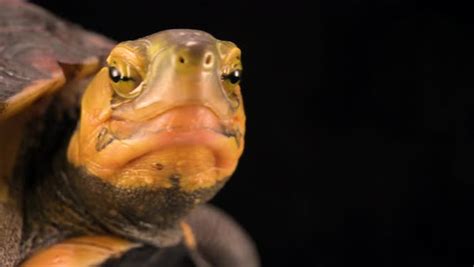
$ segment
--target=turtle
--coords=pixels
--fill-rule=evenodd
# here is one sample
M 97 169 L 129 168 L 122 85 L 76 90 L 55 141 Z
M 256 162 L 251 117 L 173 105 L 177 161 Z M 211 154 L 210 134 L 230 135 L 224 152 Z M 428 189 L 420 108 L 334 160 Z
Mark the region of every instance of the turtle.
M 118 42 L 69 22 L 40 7 L 22 0 L 0 0 L 0 266 L 259 266 L 259 258 L 254 242 L 242 227 L 226 213 L 208 203 L 227 182 L 235 170 L 244 147 L 245 115 L 240 84 L 242 73 L 241 50 L 231 41 L 222 41 L 203 31 L 191 29 L 175 29 L 165 30 L 134 40 Z

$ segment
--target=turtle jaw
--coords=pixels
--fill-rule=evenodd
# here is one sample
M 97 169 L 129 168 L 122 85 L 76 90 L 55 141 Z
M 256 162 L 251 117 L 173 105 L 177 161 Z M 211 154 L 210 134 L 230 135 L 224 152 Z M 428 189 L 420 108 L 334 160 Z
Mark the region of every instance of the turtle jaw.
M 86 157 L 79 166 L 83 167 L 91 174 L 121 188 L 172 188 L 177 182 L 183 191 L 189 192 L 210 187 L 230 176 L 235 169 L 243 148 L 243 137 L 239 125 L 221 120 L 209 109 L 200 105 L 190 105 L 171 109 L 151 120 L 143 122 L 134 122 L 118 119 L 112 119 L 96 128 L 91 137 L 95 138 L 96 142 L 85 142 L 84 150 L 93 150 L 89 147 L 94 146 L 92 155 L 84 153 Z
M 116 185 L 123 188 L 149 187 L 154 188 L 171 188 L 178 185 L 181 190 L 188 192 L 211 187 L 229 177 L 235 169 L 240 155 L 235 136 L 227 136 L 213 129 L 204 129 L 190 131 L 179 129 L 163 130 L 140 140 L 125 142 L 125 146 L 143 147 L 144 149 L 131 150 L 127 156 L 134 159 L 129 161 L 117 172 L 112 176 Z M 143 176 L 135 175 L 142 172 Z

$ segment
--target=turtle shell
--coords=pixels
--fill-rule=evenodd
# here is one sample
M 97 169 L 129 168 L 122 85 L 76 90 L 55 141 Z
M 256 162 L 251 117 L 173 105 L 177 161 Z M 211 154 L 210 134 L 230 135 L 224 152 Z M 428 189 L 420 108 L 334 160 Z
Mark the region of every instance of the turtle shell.
M 0 15 L 0 119 L 5 119 L 12 116 L 30 105 L 40 97 L 51 92 L 60 87 L 69 79 L 79 76 L 79 78 L 93 74 L 97 71 L 102 57 L 106 55 L 113 46 L 113 42 L 99 35 L 85 30 L 73 24 L 67 22 L 36 6 L 20 1 L 2 0 L 0 4 L 1 8 Z
M 29 131 L 33 122 L 42 121 L 46 108 L 51 105 L 53 96 L 59 92 L 63 95 L 75 94 L 79 86 L 68 86 L 96 73 L 110 50 L 113 46 L 114 42 L 100 35 L 85 30 L 78 26 L 60 19 L 47 11 L 39 7 L 20 0 L 0 0 L 0 218 L 0 257 L 3 266 L 13 265 L 17 256 L 10 253 L 19 250 L 19 241 L 21 237 L 23 185 L 23 177 L 15 177 L 14 170 L 25 154 L 24 149 L 26 139 L 35 137 Z M 79 105 L 76 97 L 71 101 L 63 101 L 63 106 Z

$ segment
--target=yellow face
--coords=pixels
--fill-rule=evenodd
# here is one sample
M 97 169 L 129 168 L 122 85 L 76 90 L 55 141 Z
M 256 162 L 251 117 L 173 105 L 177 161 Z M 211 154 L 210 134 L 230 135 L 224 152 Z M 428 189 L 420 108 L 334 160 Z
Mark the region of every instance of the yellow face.
M 107 60 L 107 66 L 100 71 L 86 90 L 82 100 L 80 122 L 70 142 L 68 149 L 68 160 L 73 166 L 82 168 L 88 173 L 115 187 L 126 189 L 146 188 L 151 189 L 164 189 L 177 188 L 181 191 L 188 192 L 210 188 L 226 180 L 235 169 L 244 147 L 245 117 L 239 83 L 242 72 L 239 49 L 231 42 L 220 41 L 205 32 L 190 30 L 168 30 L 141 39 L 121 43 L 113 49 Z

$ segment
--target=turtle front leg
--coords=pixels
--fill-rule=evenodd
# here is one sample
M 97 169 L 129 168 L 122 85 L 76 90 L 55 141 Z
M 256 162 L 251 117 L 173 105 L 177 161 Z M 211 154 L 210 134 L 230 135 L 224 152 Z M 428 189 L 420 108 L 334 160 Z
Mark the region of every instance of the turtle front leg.
M 260 266 L 260 260 L 255 246 L 253 242 L 246 232 L 229 216 L 222 211 L 210 205 L 202 205 L 194 210 L 187 218 L 183 225 L 184 242 L 188 248 L 191 256 L 196 265 L 200 267 L 220 266 L 235 267 L 245 266 L 250 267 L 256 267 Z
M 252 241 L 245 231 L 231 218 L 223 212 L 209 205 L 203 205 L 195 209 L 181 224 L 183 239 L 178 245 L 158 248 L 148 245 L 127 251 L 122 257 L 110 260 L 99 266 L 108 267 L 131 267 L 135 266 L 148 267 L 163 266 L 186 267 L 218 267 L 222 266 L 229 267 L 256 267 L 260 266 L 260 260 L 256 249 Z

